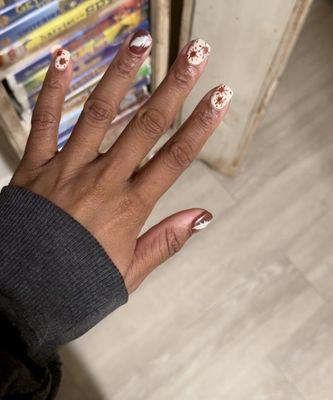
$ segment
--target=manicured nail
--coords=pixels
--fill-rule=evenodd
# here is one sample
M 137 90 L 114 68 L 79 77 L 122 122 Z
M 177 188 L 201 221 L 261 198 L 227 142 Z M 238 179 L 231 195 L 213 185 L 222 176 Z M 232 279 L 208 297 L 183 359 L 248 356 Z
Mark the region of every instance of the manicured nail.
M 56 53 L 54 62 L 55 68 L 61 71 L 64 71 L 67 67 L 69 63 L 70 59 L 70 55 L 69 51 L 63 49 L 59 49 Z
M 229 103 L 233 95 L 233 92 L 231 88 L 226 85 L 221 85 L 214 91 L 211 97 L 211 103 L 214 108 L 218 110 L 220 110 L 226 107 Z
M 202 230 L 207 227 L 212 220 L 213 217 L 211 213 L 207 212 L 202 213 L 199 217 L 195 219 L 192 225 L 192 231 L 195 232 Z
M 131 40 L 129 44 L 129 48 L 134 54 L 138 54 L 138 55 L 142 54 L 150 47 L 152 43 L 152 39 L 150 35 L 146 30 L 140 29 L 134 35 Z
M 187 54 L 187 58 L 188 62 L 192 65 L 198 65 L 202 63 L 208 56 L 210 52 L 211 49 L 208 43 L 201 39 L 195 39 L 191 44 L 188 49 Z

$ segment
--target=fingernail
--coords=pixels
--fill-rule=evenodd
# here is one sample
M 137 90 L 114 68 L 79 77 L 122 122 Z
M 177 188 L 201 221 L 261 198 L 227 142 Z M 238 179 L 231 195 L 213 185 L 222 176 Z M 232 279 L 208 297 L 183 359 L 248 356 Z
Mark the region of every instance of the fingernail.
M 70 52 L 66 50 L 62 49 L 58 49 L 56 53 L 54 63 L 54 65 L 57 70 L 64 71 L 67 67 L 69 63 L 70 59 Z
M 195 39 L 191 44 L 188 49 L 187 54 L 187 58 L 188 62 L 192 65 L 198 65 L 202 63 L 208 56 L 210 52 L 211 48 L 208 43 L 201 39 Z
M 211 103 L 214 108 L 218 110 L 220 110 L 224 108 L 229 104 L 231 99 L 233 95 L 233 92 L 231 88 L 226 85 L 221 85 L 214 91 L 211 97 Z
M 205 212 L 196 218 L 192 224 L 192 231 L 195 232 L 202 230 L 207 227 L 212 220 L 213 217 L 211 213 L 207 212 Z
M 152 39 L 150 35 L 146 30 L 140 29 L 134 35 L 131 40 L 129 44 L 129 48 L 131 52 L 138 55 L 142 54 L 150 47 L 152 43 Z

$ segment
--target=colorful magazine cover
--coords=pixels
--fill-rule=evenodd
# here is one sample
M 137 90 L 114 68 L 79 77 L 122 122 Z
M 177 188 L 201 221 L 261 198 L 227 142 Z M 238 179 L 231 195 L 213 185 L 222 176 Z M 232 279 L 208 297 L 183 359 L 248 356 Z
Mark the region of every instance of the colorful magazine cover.
M 0 8 L 0 29 L 2 29 L 16 21 L 16 20 L 21 18 L 35 10 L 55 0 L 36 0 L 32 2 L 31 0 L 19 0 L 21 1 L 16 1 L 9 5 Z
M 109 54 L 107 54 L 101 58 L 101 61 L 89 69 L 84 71 L 84 72 L 77 76 L 76 75 L 72 78 L 69 90 L 67 94 L 67 98 L 72 93 L 84 85 L 88 82 L 104 73 L 116 55 L 115 50 Z M 28 108 L 32 109 L 36 103 L 40 89 L 40 88 L 28 97 L 28 102 L 25 102 L 21 97 L 20 102 L 24 109 Z
M 11 6 L 16 4 L 17 3 L 19 2 L 16 0 L 0 0 L 0 10 Z M 20 3 L 23 2 L 22 0 Z
M 140 26 L 136 25 L 138 13 L 134 13 L 126 17 L 123 23 L 126 28 L 123 34 L 114 37 L 114 34 L 118 33 L 120 28 L 118 23 L 110 27 L 100 35 L 103 39 L 98 37 L 93 39 L 85 45 L 78 48 L 72 51 L 71 56 L 74 63 L 73 78 L 74 78 L 97 65 L 105 59 L 109 59 L 112 54 L 117 52 L 121 43 L 128 34 L 139 28 L 149 29 L 148 21 L 144 21 Z M 21 83 L 18 83 L 15 76 L 8 76 L 7 81 L 9 86 L 13 92 L 15 97 L 19 102 L 23 102 L 28 98 L 40 90 L 48 68 L 48 65 Z M 92 42 L 96 42 L 96 47 L 94 47 Z
M 123 6 L 120 11 L 118 7 L 100 19 L 82 30 L 74 32 L 70 36 L 56 42 L 54 44 L 53 48 L 64 47 L 72 53 L 83 46 L 87 46 L 92 43 L 94 43 L 95 38 L 106 36 L 110 42 L 113 40 L 117 40 L 122 41 L 125 34 L 147 18 L 147 7 L 137 9 L 130 13 L 124 14 Z M 13 83 L 19 84 L 49 65 L 51 57 L 50 49 L 48 47 L 45 52 L 39 52 L 38 56 L 31 59 L 22 68 L 14 70 L 7 78 L 12 80 Z M 120 27 L 120 33 L 117 28 L 116 31 L 112 30 L 112 26 L 117 25 Z M 119 18 L 115 17 L 121 12 L 124 18 Z M 89 45 L 93 48 L 93 44 Z M 106 32 L 110 29 L 109 33 Z
M 20 18 L 19 17 L 13 22 L 9 24 L 2 29 L 0 29 L 0 49 L 1 49 L 14 43 L 24 36 L 61 14 L 75 7 L 85 0 L 54 0 L 49 2 L 28 12 Z M 7 18 L 9 12 L 1 15 L 1 10 L 0 12 L 0 22 Z M 14 12 L 18 8 L 16 7 L 10 11 Z
M 17 110 L 26 126 L 30 125 L 32 111 L 37 99 L 51 59 L 51 55 L 59 46 L 68 49 L 74 62 L 74 69 L 69 90 L 66 96 L 59 131 L 58 145 L 61 149 L 68 139 L 87 99 L 100 80 L 119 49 L 120 45 L 129 34 L 138 29 L 149 29 L 148 14 L 149 0 L 0 0 L 0 66 L 2 77 L 6 78 L 9 87 L 17 100 Z M 151 70 L 151 62 L 149 57 L 140 69 L 132 86 L 120 104 L 119 113 L 112 123 L 109 132 L 114 131 L 131 118 L 134 112 L 148 99 Z M 5 76 L 10 70 L 10 75 Z
M 65 32 L 86 20 L 92 22 L 95 17 L 101 12 L 111 6 L 118 6 L 116 0 L 85 0 L 84 2 L 71 10 L 53 19 L 46 24 L 31 32 L 13 44 L 0 51 L 0 66 L 3 67 L 7 66 L 22 58 L 27 54 L 50 42 Z M 127 12 L 131 13 L 131 7 L 126 8 L 126 4 L 132 5 L 134 9 L 146 3 L 146 0 L 127 0 L 120 3 L 124 5 Z
M 63 109 L 64 111 L 68 110 L 68 111 L 77 106 L 82 105 L 96 85 L 101 79 L 106 68 L 105 68 L 103 72 L 98 74 L 97 71 L 92 71 L 92 78 L 82 81 L 81 80 L 81 84 L 77 84 L 77 80 L 76 83 L 75 89 L 71 90 L 66 96 L 64 105 Z M 135 88 L 137 84 L 143 84 L 147 85 L 150 83 L 151 67 L 151 63 L 149 57 L 141 67 L 136 76 L 133 87 Z M 27 123 L 29 123 L 31 119 L 32 110 L 38 96 L 37 95 L 32 98 L 28 99 L 28 102 L 20 113 L 23 120 Z

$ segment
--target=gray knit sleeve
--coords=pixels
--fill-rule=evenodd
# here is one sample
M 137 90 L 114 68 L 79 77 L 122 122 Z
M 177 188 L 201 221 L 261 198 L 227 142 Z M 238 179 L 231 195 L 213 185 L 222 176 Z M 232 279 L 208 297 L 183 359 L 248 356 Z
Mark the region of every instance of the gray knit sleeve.
M 121 275 L 102 247 L 92 235 L 80 224 L 69 215 L 48 200 L 23 188 L 7 186 L 0 192 L 0 312 L 17 327 L 33 354 L 46 356 L 53 353 L 57 347 L 81 335 L 107 315 L 128 300 L 128 294 Z

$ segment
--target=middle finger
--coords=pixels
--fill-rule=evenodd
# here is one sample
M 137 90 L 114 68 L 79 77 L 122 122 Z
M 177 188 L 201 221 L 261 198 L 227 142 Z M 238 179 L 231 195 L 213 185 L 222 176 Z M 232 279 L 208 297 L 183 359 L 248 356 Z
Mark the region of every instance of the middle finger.
M 123 180 L 129 178 L 140 163 L 158 140 L 162 134 L 166 132 L 174 120 L 185 99 L 190 92 L 202 73 L 204 69 L 210 50 L 210 46 L 200 38 L 192 41 L 187 45 L 183 49 L 172 66 L 166 77 L 149 100 L 144 105 L 138 112 L 111 148 L 103 157 L 106 167 L 112 168 L 113 164 L 109 160 L 127 160 L 121 164 L 121 172 Z
M 71 163 L 84 164 L 93 160 L 99 155 L 99 148 L 106 132 L 117 113 L 119 105 L 133 81 L 140 67 L 148 55 L 151 46 L 152 40 L 148 32 L 144 30 L 139 30 L 127 39 L 104 75 L 85 103 L 84 108 L 76 125 L 67 143 L 62 151 L 63 155 L 68 154 L 71 159 Z M 71 156 L 75 153 L 75 157 Z

